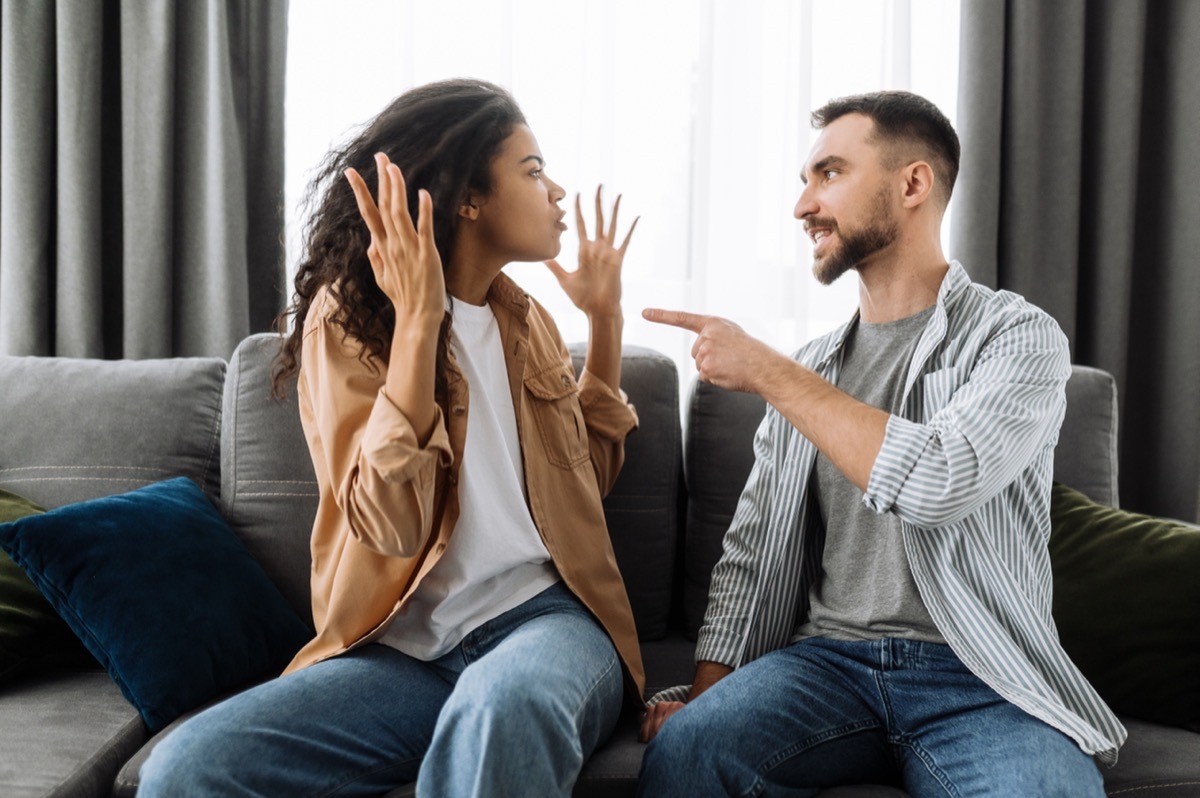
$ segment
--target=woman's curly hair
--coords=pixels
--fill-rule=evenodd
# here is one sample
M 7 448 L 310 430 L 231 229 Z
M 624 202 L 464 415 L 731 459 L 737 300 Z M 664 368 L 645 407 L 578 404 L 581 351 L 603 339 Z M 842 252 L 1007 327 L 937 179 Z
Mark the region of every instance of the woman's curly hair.
M 487 196 L 491 191 L 491 163 L 514 128 L 526 121 L 516 102 L 506 90 L 482 80 L 458 79 L 427 84 L 398 96 L 345 147 L 332 151 L 323 161 L 305 194 L 305 204 L 313 209 L 304 230 L 304 254 L 295 277 L 293 302 L 276 321 L 276 328 L 287 336 L 272 370 L 272 394 L 283 397 L 287 382 L 299 371 L 304 324 L 315 295 L 325 286 L 338 306 L 333 318 L 345 336 L 361 344 L 359 358 L 387 363 L 395 322 L 394 307 L 376 283 L 367 253 L 371 238 L 343 172 L 353 166 L 375 195 L 377 185 L 375 153 L 384 152 L 404 173 L 410 214 L 417 219 L 418 189 L 425 188 L 432 196 L 435 242 L 444 270 L 450 261 L 458 227 L 459 209 L 470 195 Z M 445 408 L 445 378 L 451 314 L 447 312 L 438 335 L 436 386 L 438 404 Z

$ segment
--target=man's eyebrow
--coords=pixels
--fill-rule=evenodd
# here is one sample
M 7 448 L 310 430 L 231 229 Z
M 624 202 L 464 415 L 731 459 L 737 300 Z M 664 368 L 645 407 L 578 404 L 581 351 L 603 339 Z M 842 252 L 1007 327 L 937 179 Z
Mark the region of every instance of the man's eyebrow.
M 830 155 L 823 158 L 812 166 L 808 171 L 812 173 L 818 174 L 826 170 L 831 167 L 845 167 L 848 163 L 844 158 L 834 155 Z M 802 171 L 801 176 L 802 183 L 806 185 L 808 181 L 806 173 Z
M 537 162 L 539 166 L 544 166 L 544 159 L 536 154 L 529 154 L 518 163 L 523 164 L 528 161 L 533 160 Z

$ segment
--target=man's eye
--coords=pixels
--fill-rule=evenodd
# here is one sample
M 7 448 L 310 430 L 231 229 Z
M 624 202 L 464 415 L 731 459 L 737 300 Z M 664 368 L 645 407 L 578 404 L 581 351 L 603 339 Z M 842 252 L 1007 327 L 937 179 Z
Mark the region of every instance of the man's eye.
M 826 179 L 830 180 L 839 173 L 835 170 L 826 170 L 823 174 Z

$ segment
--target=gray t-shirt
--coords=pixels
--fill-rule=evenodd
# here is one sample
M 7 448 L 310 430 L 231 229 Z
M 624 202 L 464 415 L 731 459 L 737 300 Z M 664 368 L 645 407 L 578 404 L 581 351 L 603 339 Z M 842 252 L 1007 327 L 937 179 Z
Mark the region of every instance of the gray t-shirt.
M 863 494 L 820 453 L 813 471 L 813 486 L 825 532 L 821 576 L 810 589 L 808 620 L 797 628 L 796 638 L 820 636 L 846 640 L 865 640 L 894 637 L 945 643 L 924 605 L 914 581 L 905 552 L 900 521 L 892 514 L 877 515 L 862 504 Z M 900 412 L 905 377 L 920 335 L 932 313 L 933 307 L 907 318 L 882 324 L 857 323 L 845 341 L 838 384 L 841 390 L 867 404 L 895 414 Z

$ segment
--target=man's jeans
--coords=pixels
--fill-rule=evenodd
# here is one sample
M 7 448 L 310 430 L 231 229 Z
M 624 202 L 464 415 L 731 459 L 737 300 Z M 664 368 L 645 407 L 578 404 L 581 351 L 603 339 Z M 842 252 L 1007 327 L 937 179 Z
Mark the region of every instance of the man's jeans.
M 384 645 L 367 645 L 246 691 L 188 720 L 159 744 L 142 768 L 140 796 L 323 796 L 376 795 L 416 779 L 420 796 L 568 796 L 585 759 L 614 727 L 622 706 L 622 669 L 609 637 L 561 582 L 518 607 L 480 626 L 447 655 L 427 664 Z
M 810 796 L 826 786 L 872 783 L 899 785 L 915 796 L 1104 796 L 1098 766 L 1070 738 L 1011 704 L 971 673 L 946 645 L 895 639 L 851 642 L 811 638 L 766 655 L 733 672 L 667 720 L 646 751 L 639 794 L 646 796 Z

